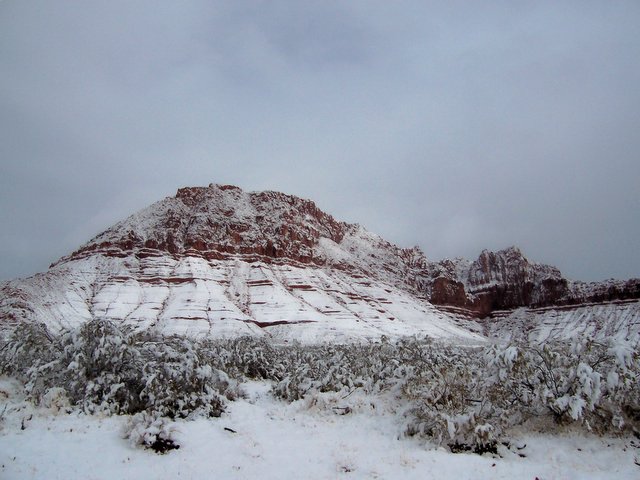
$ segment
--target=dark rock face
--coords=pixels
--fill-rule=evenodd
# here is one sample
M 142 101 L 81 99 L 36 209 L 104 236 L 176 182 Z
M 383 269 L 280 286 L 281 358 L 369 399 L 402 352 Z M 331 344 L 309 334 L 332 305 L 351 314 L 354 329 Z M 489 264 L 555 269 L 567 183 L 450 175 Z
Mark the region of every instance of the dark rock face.
M 431 302 L 437 305 L 449 305 L 464 308 L 470 308 L 471 305 L 463 283 L 454 279 L 441 276 L 434 279 L 431 285 L 431 293 L 430 298 Z
M 323 212 L 312 201 L 276 192 L 245 192 L 237 187 L 225 185 L 212 185 L 208 187 L 191 187 L 178 189 L 176 196 L 157 203 L 109 229 L 72 254 L 69 258 L 77 258 L 96 251 L 115 254 L 143 248 L 178 254 L 193 250 L 212 257 L 228 254 L 253 255 L 270 258 L 284 258 L 303 263 L 322 263 L 321 259 L 314 257 L 314 248 L 322 236 L 339 244 L 348 226 Z
M 567 281 L 563 279 L 558 269 L 550 266 L 530 263 L 517 248 L 513 247 L 499 252 L 483 251 L 477 260 L 471 264 L 468 279 L 470 287 L 470 292 L 478 298 L 482 307 L 481 313 L 488 313 L 493 310 L 503 309 L 510 309 L 522 306 L 536 306 L 560 300 L 567 292 Z
M 429 279 L 427 289 L 433 304 L 467 310 L 472 316 L 485 317 L 497 310 L 510 310 L 521 307 L 535 308 L 605 302 L 640 298 L 640 279 L 624 281 L 610 281 L 598 283 L 573 282 L 565 279 L 556 267 L 529 262 L 515 246 L 510 248 L 496 252 L 483 251 L 477 260 L 471 262 L 461 259 L 441 261 L 430 265 L 428 272 Z

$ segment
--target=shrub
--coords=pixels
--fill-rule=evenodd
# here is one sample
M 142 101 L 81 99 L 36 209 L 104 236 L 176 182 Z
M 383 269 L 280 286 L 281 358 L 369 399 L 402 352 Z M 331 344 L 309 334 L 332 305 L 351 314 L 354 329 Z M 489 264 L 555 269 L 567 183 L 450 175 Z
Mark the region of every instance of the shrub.
M 41 323 L 24 322 L 15 326 L 0 346 L 0 373 L 26 380 L 27 369 L 34 367 L 38 368 L 56 359 L 60 352 L 61 348 L 56 338 L 49 333 L 45 325 Z
M 303 346 L 299 344 L 279 345 L 251 337 L 220 341 L 195 341 L 182 337 L 164 337 L 149 331 L 141 333 L 106 320 L 95 320 L 54 337 L 40 324 L 21 324 L 0 346 L 0 372 L 22 379 L 31 398 L 53 408 L 67 409 L 67 402 L 89 413 L 100 412 L 136 415 L 128 434 L 134 443 L 169 448 L 168 419 L 221 415 L 227 402 L 238 395 L 238 382 L 250 378 L 271 381 L 273 395 L 285 401 L 307 399 L 319 408 L 329 408 L 346 415 L 356 406 L 345 399 L 362 401 L 367 396 L 383 397 L 393 410 L 402 412 L 407 435 L 422 435 L 455 451 L 495 452 L 499 442 L 515 426 L 528 422 L 557 425 L 578 424 L 597 432 L 633 431 L 640 436 L 640 360 L 637 351 L 623 341 L 611 340 L 607 345 L 588 340 L 565 343 L 491 345 L 484 347 L 460 347 L 424 339 L 406 338 L 358 344 Z
M 414 342 L 403 345 L 402 351 L 403 361 L 412 367 L 403 387 L 403 393 L 410 402 L 410 407 L 406 414 L 407 420 L 406 433 L 410 435 L 423 435 L 431 438 L 439 444 L 446 444 L 454 451 L 473 450 L 479 452 L 495 450 L 496 439 L 501 429 L 499 418 L 488 399 L 483 373 L 485 367 L 481 357 L 476 349 L 462 349 L 430 342 Z
M 141 355 L 144 361 L 139 374 L 142 386 L 137 394 L 145 409 L 170 418 L 185 418 L 192 415 L 203 415 L 211 417 L 219 417 L 224 410 L 224 395 L 230 392 L 231 381 L 225 373 L 213 368 L 202 360 L 196 345 L 190 340 L 179 337 L 172 337 L 157 341 L 147 341 L 141 344 Z
M 604 432 L 627 429 L 637 432 L 640 426 L 636 413 L 640 411 L 638 404 L 640 393 L 639 384 L 640 364 L 637 353 L 628 344 L 614 339 L 607 345 L 587 339 L 566 343 L 527 344 L 523 343 L 502 347 L 494 347 L 488 351 L 488 383 L 493 391 L 492 401 L 500 408 L 507 410 L 516 410 L 526 417 L 540 417 L 547 413 L 559 424 L 578 422 L 593 430 Z
M 130 443 L 133 447 L 141 447 L 151 449 L 160 454 L 163 454 L 171 450 L 180 448 L 176 438 L 177 428 L 175 424 L 167 419 L 160 416 L 156 413 L 140 412 L 130 417 L 125 426 L 123 433 L 123 438 L 128 439 Z
M 23 379 L 26 384 L 26 389 L 32 400 L 39 402 L 51 388 L 62 388 L 71 404 L 89 413 L 130 414 L 146 411 L 173 418 L 199 414 L 218 417 L 224 409 L 224 394 L 232 394 L 231 382 L 226 375 L 202 361 L 197 345 L 188 339 L 175 337 L 168 338 L 139 333 L 106 320 L 94 320 L 75 330 L 68 331 L 57 337 L 52 337 L 39 326 L 28 326 L 16 332 L 3 349 L 3 371 Z
M 144 405 L 139 393 L 144 382 L 139 373 L 144 362 L 137 341 L 137 336 L 130 328 L 117 326 L 114 322 L 97 320 L 86 323 L 79 329 L 67 332 L 62 337 L 63 353 L 47 374 L 52 375 L 53 379 L 48 382 L 66 389 L 72 403 L 81 406 L 88 414 L 99 411 L 107 413 L 134 413 L 142 410 Z

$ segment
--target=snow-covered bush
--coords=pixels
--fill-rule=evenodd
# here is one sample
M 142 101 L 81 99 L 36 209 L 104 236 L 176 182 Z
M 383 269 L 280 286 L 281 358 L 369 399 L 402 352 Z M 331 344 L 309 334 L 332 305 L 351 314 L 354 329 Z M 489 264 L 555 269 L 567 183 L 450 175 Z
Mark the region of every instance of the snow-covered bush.
M 182 337 L 170 337 L 141 343 L 140 352 L 143 360 L 139 376 L 143 386 L 137 394 L 145 409 L 170 418 L 185 418 L 191 415 L 201 415 L 217 417 L 224 411 L 224 394 L 233 395 L 232 382 L 225 373 L 202 361 L 197 345 L 190 340 Z
M 431 342 L 414 342 L 401 344 L 401 351 L 403 363 L 410 365 L 411 369 L 403 386 L 403 393 L 410 402 L 410 407 L 406 413 L 407 421 L 406 432 L 410 435 L 420 434 L 430 438 L 439 444 L 444 444 L 457 451 L 472 450 L 478 452 L 495 451 L 498 435 L 501 429 L 500 420 L 488 399 L 483 375 L 484 367 L 482 357 L 476 349 L 462 348 Z
M 22 380 L 31 399 L 51 408 L 67 409 L 67 404 L 87 411 L 138 415 L 130 432 L 136 443 L 152 444 L 154 432 L 164 439 L 166 419 L 193 417 L 197 415 L 220 416 L 226 403 L 239 395 L 238 383 L 250 378 L 271 381 L 273 395 L 285 401 L 307 400 L 308 405 L 345 414 L 377 402 L 364 400 L 374 397 L 403 416 L 406 434 L 424 436 L 455 451 L 492 452 L 512 427 L 534 421 L 537 427 L 554 428 L 571 422 L 597 432 L 632 431 L 640 435 L 640 360 L 637 351 L 623 341 L 611 340 L 607 345 L 588 340 L 564 343 L 494 345 L 478 348 L 455 346 L 426 339 L 408 338 L 356 344 L 329 344 L 305 346 L 296 343 L 281 345 L 252 337 L 215 341 L 196 341 L 182 337 L 166 337 L 147 332 L 137 332 L 109 321 L 95 320 L 55 337 L 41 325 L 22 324 L 0 346 L 0 372 Z
M 390 390 L 397 386 L 406 373 L 397 356 L 397 348 L 387 342 L 377 343 L 338 345 L 321 345 L 303 348 L 299 346 L 281 351 L 280 355 L 286 365 L 286 375 L 272 388 L 277 397 L 291 401 L 296 400 L 317 392 L 341 392 L 345 395 L 358 389 L 367 394 L 374 394 Z
M 607 345 L 587 339 L 580 339 L 570 343 L 527 344 L 523 343 L 501 347 L 495 346 L 487 351 L 488 365 L 486 381 L 491 392 L 491 401 L 496 407 L 508 412 L 517 412 L 523 419 L 539 417 L 550 414 L 559 425 L 578 421 L 591 430 L 606 431 L 629 428 L 637 432 L 640 427 L 639 407 L 640 389 L 640 364 L 637 352 L 624 342 L 614 339 Z
M 244 377 L 254 379 L 280 380 L 286 373 L 286 365 L 280 355 L 280 349 L 264 339 L 252 337 L 239 337 L 239 338 L 220 341 L 203 341 L 198 345 L 209 364 L 235 378 L 240 378 Z
M 50 334 L 45 325 L 40 323 L 23 322 L 15 326 L 7 338 L 0 346 L 0 373 L 26 380 L 27 369 L 32 368 L 37 368 L 47 364 L 58 357 L 60 348 L 56 338 Z
M 86 323 L 78 329 L 67 332 L 61 338 L 64 353 L 58 358 L 57 365 L 50 366 L 51 373 L 44 371 L 45 375 L 52 375 L 54 384 L 65 388 L 72 403 L 80 406 L 88 413 L 98 412 L 113 413 L 132 413 L 143 410 L 145 406 L 138 394 L 142 388 L 142 379 L 139 373 L 144 362 L 138 345 L 136 335 L 130 328 L 118 326 L 113 321 L 97 320 Z
M 273 391 L 277 397 L 290 401 L 298 400 L 311 393 L 332 391 L 337 392 L 347 388 L 355 388 L 357 382 L 356 373 L 351 369 L 352 365 L 346 355 L 344 346 L 317 346 L 307 349 L 295 348 L 289 351 L 289 355 L 284 356 L 288 368 L 285 376 L 274 386 Z
M 611 424 L 620 429 L 629 428 L 638 436 L 640 436 L 640 353 L 627 342 L 623 340 L 613 338 L 608 345 L 607 352 L 611 360 L 606 366 L 607 370 L 603 370 L 605 393 L 604 397 L 600 403 L 600 408 L 605 417 L 610 417 Z
M 128 439 L 131 445 L 135 447 L 141 447 L 151 449 L 158 453 L 163 454 L 170 450 L 180 448 L 176 437 L 177 429 L 176 424 L 156 413 L 140 412 L 130 417 L 125 425 L 123 433 L 123 438 Z
M 58 413 L 62 412 L 69 413 L 71 410 L 71 405 L 65 389 L 60 387 L 52 387 L 47 390 L 42 397 L 40 403 L 41 406 L 48 409 L 53 413 Z
M 146 411 L 169 417 L 186 417 L 192 414 L 219 416 L 224 409 L 224 395 L 233 396 L 233 383 L 226 375 L 202 360 L 205 356 L 197 344 L 190 340 L 177 337 L 165 338 L 146 333 L 137 333 L 130 329 L 105 320 L 94 320 L 77 329 L 66 332 L 54 338 L 39 326 L 27 326 L 12 338 L 2 349 L 3 372 L 24 379 L 28 395 L 37 403 L 53 388 L 63 389 L 70 403 L 88 413 L 131 414 Z

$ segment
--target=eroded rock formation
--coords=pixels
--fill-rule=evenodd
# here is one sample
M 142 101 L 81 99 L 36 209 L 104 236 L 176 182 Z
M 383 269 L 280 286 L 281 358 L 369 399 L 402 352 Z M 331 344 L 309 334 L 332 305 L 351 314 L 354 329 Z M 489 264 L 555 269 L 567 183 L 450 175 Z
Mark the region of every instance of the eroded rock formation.
M 0 324 L 36 320 L 62 329 L 98 317 L 168 332 L 215 336 L 266 334 L 288 339 L 335 339 L 374 338 L 384 335 L 422 334 L 476 341 L 484 327 L 474 320 L 492 316 L 506 317 L 504 312 L 518 309 L 571 308 L 582 313 L 570 316 L 573 328 L 597 310 L 602 333 L 625 327 L 632 336 L 640 335 L 639 304 L 592 309 L 589 305 L 640 299 L 640 280 L 587 283 L 566 280 L 557 268 L 528 261 L 515 246 L 496 252 L 483 251 L 476 261 L 458 259 L 429 262 L 419 247 L 401 248 L 355 224 L 342 223 L 318 208 L 312 201 L 276 192 L 246 192 L 231 185 L 185 188 L 114 225 L 40 275 L 0 284 Z M 512 323 L 533 332 L 532 319 L 519 314 Z M 563 322 L 561 314 L 554 322 Z

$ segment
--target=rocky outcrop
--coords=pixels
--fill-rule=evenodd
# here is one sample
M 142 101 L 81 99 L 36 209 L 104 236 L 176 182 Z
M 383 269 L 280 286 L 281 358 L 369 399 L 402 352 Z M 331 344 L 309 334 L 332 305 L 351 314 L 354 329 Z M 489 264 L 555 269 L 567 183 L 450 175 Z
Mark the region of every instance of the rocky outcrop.
M 511 247 L 497 252 L 483 251 L 477 259 L 472 262 L 462 259 L 446 260 L 429 265 L 427 272 L 427 290 L 432 303 L 437 305 L 465 310 L 471 315 L 483 318 L 498 310 L 511 310 L 521 307 L 539 308 L 614 301 L 640 298 L 640 279 L 594 283 L 575 282 L 565 279 L 556 267 L 530 262 L 517 247 Z
M 190 256 L 213 260 L 240 259 L 244 261 L 297 265 L 326 266 L 401 285 L 416 294 L 423 294 L 424 271 L 428 264 L 425 255 L 418 247 L 401 248 L 364 229 L 360 225 L 341 222 L 319 209 L 313 201 L 277 192 L 246 192 L 235 186 L 211 184 L 207 187 L 189 187 L 179 189 L 174 197 L 168 197 L 135 214 L 100 234 L 70 255 L 59 260 L 55 265 L 96 255 L 124 258 L 131 256 L 138 258 L 169 254 L 175 259 Z
M 64 260 L 75 259 L 98 252 L 116 256 L 142 248 L 178 254 L 194 251 L 211 258 L 222 258 L 237 254 L 272 259 L 285 258 L 296 262 L 323 264 L 326 260 L 314 252 L 320 238 L 326 238 L 336 243 L 341 241 L 348 226 L 320 210 L 312 201 L 276 192 L 245 192 L 234 186 L 213 184 L 208 187 L 179 188 L 175 197 L 169 197 L 136 214 L 99 235 Z

